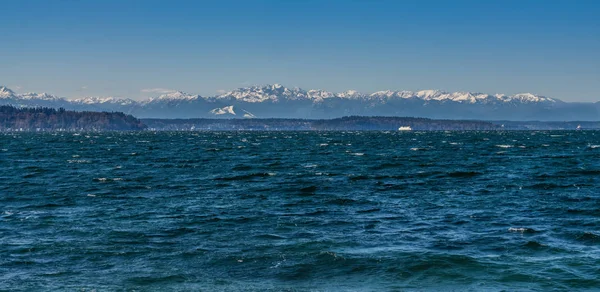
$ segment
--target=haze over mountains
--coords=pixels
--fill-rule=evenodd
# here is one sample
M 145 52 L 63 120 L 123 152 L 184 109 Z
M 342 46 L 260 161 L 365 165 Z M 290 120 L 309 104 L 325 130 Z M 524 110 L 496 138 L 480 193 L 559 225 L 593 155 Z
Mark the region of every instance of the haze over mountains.
M 314 119 L 333 118 L 352 115 L 369 116 L 402 116 L 444 119 L 517 120 L 561 121 L 565 120 L 594 121 L 600 120 L 600 103 L 570 103 L 548 97 L 527 93 L 511 95 L 464 92 L 446 92 L 437 90 L 409 91 L 379 91 L 372 93 L 362 93 L 352 90 L 337 93 L 321 90 L 305 90 L 298 88 L 288 88 L 278 84 L 240 88 L 220 95 L 207 97 L 180 92 L 174 92 L 140 101 L 125 98 L 101 97 L 90 97 L 75 99 L 68 99 L 45 93 L 32 93 L 18 94 L 8 88 L 0 86 L 0 105 L 13 105 L 19 107 L 42 107 L 64 108 L 68 110 L 103 111 L 120 111 L 141 118 L 306 118 Z

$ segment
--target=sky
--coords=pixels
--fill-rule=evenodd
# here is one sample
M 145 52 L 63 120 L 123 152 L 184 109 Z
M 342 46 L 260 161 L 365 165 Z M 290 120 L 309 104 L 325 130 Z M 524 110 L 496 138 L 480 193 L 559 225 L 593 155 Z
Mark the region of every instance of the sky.
M 352 89 L 367 93 L 382 90 L 415 90 L 432 89 L 510 94 L 528 92 L 569 101 L 600 101 L 600 1 L 522 0 L 473 0 L 309 1 L 293 0 L 197 1 L 111 0 L 93 1 L 59 0 L 52 1 L 6 0 L 0 3 L 0 83 L 18 92 L 45 92 L 69 98 L 92 96 L 111 96 L 141 99 L 176 90 L 207 96 L 245 86 L 279 83 L 285 86 L 339 92 Z

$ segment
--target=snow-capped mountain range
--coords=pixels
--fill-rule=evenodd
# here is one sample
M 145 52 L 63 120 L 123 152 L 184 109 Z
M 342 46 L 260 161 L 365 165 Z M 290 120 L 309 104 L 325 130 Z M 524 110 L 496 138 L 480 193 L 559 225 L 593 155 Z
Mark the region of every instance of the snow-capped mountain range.
M 139 101 L 126 98 L 106 97 L 90 97 L 74 99 L 68 99 L 45 93 L 32 93 L 18 94 L 4 86 L 0 86 L 0 104 L 10 104 L 20 107 L 45 106 L 77 110 L 112 111 L 121 111 L 142 118 L 230 118 L 235 117 L 254 118 L 332 118 L 349 115 L 390 116 L 407 116 L 454 119 L 535 120 L 600 120 L 598 103 L 568 103 L 548 97 L 527 93 L 511 95 L 464 92 L 447 92 L 438 90 L 406 91 L 379 91 L 371 93 L 363 93 L 353 90 L 336 93 L 323 90 L 305 90 L 298 88 L 288 88 L 278 84 L 240 88 L 217 96 L 205 97 L 178 91 Z
M 515 101 L 528 103 L 535 102 L 558 102 L 554 99 L 529 93 L 518 94 L 510 96 L 502 94 L 491 95 L 482 93 L 462 92 L 453 92 L 453 93 L 437 90 L 426 90 L 414 92 L 410 91 L 379 91 L 368 94 L 364 94 L 354 90 L 348 90 L 343 92 L 337 93 L 321 90 L 309 90 L 307 91 L 297 88 L 290 89 L 278 84 L 273 85 L 257 86 L 242 88 L 217 96 L 217 99 L 233 99 L 252 103 L 269 101 L 276 102 L 282 100 L 309 100 L 315 102 L 322 102 L 326 99 L 333 98 L 337 98 L 353 100 L 378 101 L 393 99 L 408 99 L 415 98 L 427 101 L 433 100 L 471 103 L 486 102 L 510 102 Z

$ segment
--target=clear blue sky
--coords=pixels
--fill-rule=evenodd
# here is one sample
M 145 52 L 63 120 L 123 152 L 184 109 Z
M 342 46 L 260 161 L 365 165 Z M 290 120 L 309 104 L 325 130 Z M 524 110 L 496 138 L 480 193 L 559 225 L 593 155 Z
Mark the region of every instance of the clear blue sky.
M 68 97 L 99 96 L 116 96 L 138 98 L 157 95 L 159 91 L 174 89 L 206 95 L 251 84 L 280 83 L 287 86 L 338 91 L 353 89 L 365 92 L 388 89 L 399 90 L 441 89 L 451 91 L 459 90 L 495 93 L 531 92 L 570 101 L 600 101 L 600 1 L 504 0 L 449 1 L 444 0 L 340 1 L 225 1 L 148 1 L 7 0 L 0 3 L 0 83 L 21 92 L 43 91 Z

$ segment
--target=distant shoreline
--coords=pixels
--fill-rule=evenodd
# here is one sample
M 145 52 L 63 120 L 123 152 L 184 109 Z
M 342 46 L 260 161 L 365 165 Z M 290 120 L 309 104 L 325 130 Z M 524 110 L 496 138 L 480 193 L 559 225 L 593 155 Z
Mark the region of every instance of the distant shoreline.
M 141 131 L 145 130 L 168 131 L 301 131 L 436 131 L 492 131 L 515 130 L 595 130 L 600 129 L 600 122 L 580 121 L 497 121 L 471 120 L 436 119 L 415 117 L 372 116 L 350 116 L 328 119 L 270 118 L 223 119 L 207 118 L 175 119 L 149 118 L 140 119 L 120 112 L 98 112 L 88 111 L 80 112 L 49 108 L 18 108 L 10 106 L 0 106 L 0 131 L 8 132 L 87 131 Z

